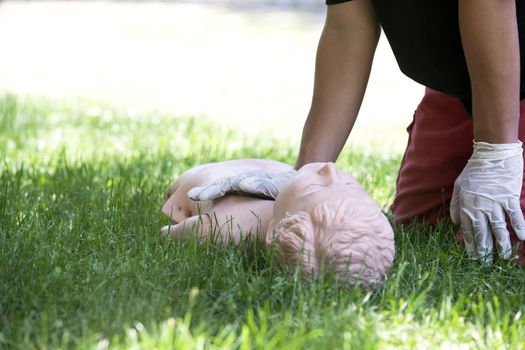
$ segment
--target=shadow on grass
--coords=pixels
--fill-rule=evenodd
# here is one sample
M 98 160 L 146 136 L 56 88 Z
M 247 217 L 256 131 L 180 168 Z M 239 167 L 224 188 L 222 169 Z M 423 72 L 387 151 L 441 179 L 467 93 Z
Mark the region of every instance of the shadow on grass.
M 253 242 L 220 246 L 208 241 L 200 245 L 196 241 L 175 242 L 160 237 L 159 229 L 169 221 L 160 215 L 160 206 L 172 177 L 196 164 L 233 157 L 260 157 L 291 161 L 295 152 L 292 146 L 280 151 L 271 142 L 247 140 L 231 147 L 241 136 L 218 129 L 194 118 L 133 122 L 128 119 L 61 110 L 51 110 L 16 104 L 16 100 L 2 106 L 3 135 L 20 142 L 4 149 L 8 158 L 0 167 L 0 337 L 0 348 L 94 347 L 98 344 L 124 348 L 134 344 L 130 329 L 143 335 L 152 334 L 154 344 L 163 341 L 163 326 L 169 329 L 165 347 L 169 349 L 187 326 L 188 348 L 202 340 L 206 345 L 229 344 L 233 347 L 261 348 L 270 343 L 278 348 L 329 347 L 376 348 L 411 341 L 416 345 L 431 340 L 443 345 L 453 337 L 459 342 L 477 341 L 483 346 L 519 344 L 524 325 L 519 315 L 524 311 L 525 274 L 510 263 L 500 261 L 491 266 L 482 266 L 466 258 L 463 248 L 455 242 L 453 226 L 396 228 L 396 260 L 383 285 L 372 291 L 345 287 L 329 276 L 309 283 L 302 280 L 298 271 L 291 275 L 275 263 L 272 253 Z M 82 129 L 98 147 L 108 147 L 114 142 L 128 139 L 130 149 L 125 158 L 120 152 L 97 153 L 91 157 L 70 157 L 67 139 L 43 156 L 33 138 L 46 140 L 46 135 L 71 126 L 70 130 Z M 367 188 L 388 186 L 382 178 L 394 172 L 398 160 L 355 152 L 342 158 L 345 169 L 360 169 L 358 178 Z M 148 133 L 157 134 L 155 140 L 148 139 Z M 91 144 L 80 142 L 83 150 Z M 173 134 L 178 142 L 172 145 Z

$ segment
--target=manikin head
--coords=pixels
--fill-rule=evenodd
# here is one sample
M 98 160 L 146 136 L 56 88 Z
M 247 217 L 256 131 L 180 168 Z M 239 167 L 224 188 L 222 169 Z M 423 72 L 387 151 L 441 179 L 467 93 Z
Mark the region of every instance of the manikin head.
M 315 277 L 324 264 L 327 271 L 332 271 L 340 278 L 353 285 L 358 283 L 366 286 L 380 281 L 386 271 L 392 264 L 394 256 L 394 241 L 392 227 L 377 205 L 352 176 L 337 169 L 333 163 L 312 163 L 302 167 L 294 178 L 282 189 L 275 202 L 273 220 L 270 222 L 266 237 L 267 244 L 274 244 L 278 259 L 284 264 L 293 267 L 300 265 L 307 276 Z

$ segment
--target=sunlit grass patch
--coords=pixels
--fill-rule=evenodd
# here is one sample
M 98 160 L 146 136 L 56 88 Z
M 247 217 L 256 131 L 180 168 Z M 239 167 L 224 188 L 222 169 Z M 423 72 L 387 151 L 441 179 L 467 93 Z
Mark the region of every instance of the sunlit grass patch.
M 159 212 L 168 185 L 174 177 L 196 164 L 245 157 L 274 159 L 293 164 L 297 151 L 297 140 L 273 140 L 268 134 L 254 138 L 237 131 L 225 129 L 204 118 L 149 114 L 138 115 L 95 105 L 75 105 L 5 96 L 0 101 L 0 332 L 0 348 L 186 349 L 275 348 L 422 349 L 523 348 L 525 273 L 511 263 L 499 261 L 488 267 L 467 259 L 463 247 L 454 241 L 455 228 L 446 224 L 430 227 L 396 228 L 396 260 L 383 285 L 373 290 L 346 287 L 329 277 L 305 283 L 297 272 L 291 274 L 277 264 L 271 252 L 251 242 L 221 246 L 209 241 L 198 244 L 194 241 L 176 242 L 160 237 L 159 230 L 168 221 Z M 386 211 L 393 194 L 400 156 L 364 146 L 345 149 L 337 165 L 354 175 Z

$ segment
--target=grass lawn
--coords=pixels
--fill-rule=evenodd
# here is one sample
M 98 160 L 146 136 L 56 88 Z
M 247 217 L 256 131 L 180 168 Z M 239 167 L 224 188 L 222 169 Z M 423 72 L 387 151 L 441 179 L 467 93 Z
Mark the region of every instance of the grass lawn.
M 178 118 L 153 113 L 135 114 L 86 103 L 68 104 L 3 96 L 0 103 L 0 349 L 84 348 L 89 349 L 234 349 L 389 349 L 471 349 L 524 349 L 525 272 L 504 261 L 486 267 L 467 259 L 463 247 L 454 241 L 455 228 L 446 224 L 432 228 L 396 229 L 396 260 L 383 286 L 371 291 L 345 287 L 326 276 L 310 284 L 301 280 L 299 270 L 291 276 L 274 261 L 272 252 L 250 243 L 222 247 L 209 243 L 199 246 L 194 241 L 178 242 L 160 238 L 159 230 L 168 220 L 159 213 L 168 184 L 178 174 L 197 164 L 240 157 L 269 158 L 293 164 L 298 145 L 263 135 L 255 138 L 217 127 L 212 121 L 188 117 Z M 339 167 L 353 174 L 385 210 L 392 199 L 400 154 L 391 154 L 380 147 L 356 147 L 346 149 L 338 162 Z

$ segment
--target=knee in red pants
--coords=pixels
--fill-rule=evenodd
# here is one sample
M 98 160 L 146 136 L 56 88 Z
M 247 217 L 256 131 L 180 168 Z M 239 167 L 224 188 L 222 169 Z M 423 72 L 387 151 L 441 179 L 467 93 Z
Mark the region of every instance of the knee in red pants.
M 465 111 L 459 100 L 448 95 L 427 89 L 423 98 L 414 115 L 414 120 L 408 129 L 409 135 L 409 141 L 400 168 L 396 188 L 396 196 L 391 208 L 396 222 L 405 223 L 416 221 L 430 224 L 434 224 L 441 220 L 449 220 L 449 206 L 452 195 L 454 181 L 463 169 L 472 153 L 472 142 L 473 138 L 472 119 Z M 521 104 L 521 116 L 519 130 L 519 139 L 525 142 L 525 99 Z M 518 249 L 520 265 L 525 266 L 525 244 L 520 243 Z M 525 187 L 523 185 L 520 200 L 522 211 L 525 212 Z M 520 242 L 514 232 L 510 230 L 512 243 Z

